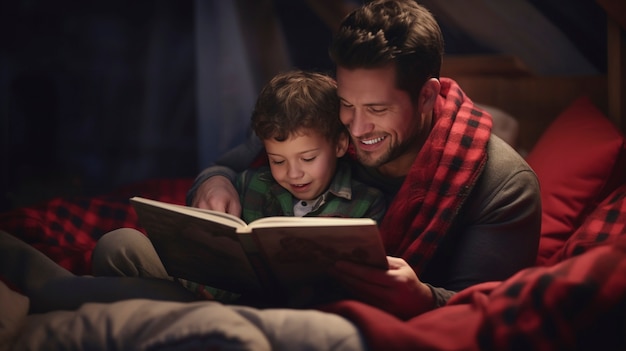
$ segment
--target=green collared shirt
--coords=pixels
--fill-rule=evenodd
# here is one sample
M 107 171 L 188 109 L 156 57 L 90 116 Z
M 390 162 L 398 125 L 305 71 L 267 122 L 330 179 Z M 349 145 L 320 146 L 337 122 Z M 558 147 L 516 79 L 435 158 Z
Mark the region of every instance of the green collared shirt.
M 327 191 L 320 196 L 307 216 L 372 218 L 378 222 L 383 218 L 386 208 L 386 202 L 383 194 L 377 189 L 366 185 L 352 179 L 352 171 L 349 163 L 345 160 L 339 160 L 337 170 Z M 246 170 L 237 177 L 236 186 L 239 193 L 242 206 L 242 219 L 248 223 L 259 218 L 271 216 L 294 216 L 293 206 L 298 200 L 287 190 L 278 184 L 271 175 L 269 166 L 264 166 L 259 168 Z

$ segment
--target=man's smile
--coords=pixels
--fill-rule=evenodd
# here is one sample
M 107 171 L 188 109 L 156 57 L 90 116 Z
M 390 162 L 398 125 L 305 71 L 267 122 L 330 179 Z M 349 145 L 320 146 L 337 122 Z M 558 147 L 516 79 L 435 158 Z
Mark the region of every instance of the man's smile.
M 377 138 L 364 140 L 360 140 L 361 143 L 368 145 L 373 145 L 378 143 L 384 140 L 387 137 L 379 137 Z

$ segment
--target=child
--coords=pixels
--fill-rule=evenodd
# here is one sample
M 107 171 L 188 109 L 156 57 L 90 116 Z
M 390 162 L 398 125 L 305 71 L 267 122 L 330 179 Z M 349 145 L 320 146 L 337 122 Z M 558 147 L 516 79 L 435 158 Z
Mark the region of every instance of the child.
M 353 180 L 349 164 L 341 159 L 347 152 L 349 141 L 348 135 L 338 116 L 339 101 L 334 80 L 322 74 L 300 71 L 293 71 L 277 75 L 261 90 L 252 115 L 252 129 L 262 141 L 270 165 L 245 171 L 237 178 L 236 186 L 242 202 L 242 218 L 247 222 L 263 217 L 280 215 L 299 216 L 369 217 L 378 221 L 383 217 L 385 209 L 384 198 L 380 191 Z

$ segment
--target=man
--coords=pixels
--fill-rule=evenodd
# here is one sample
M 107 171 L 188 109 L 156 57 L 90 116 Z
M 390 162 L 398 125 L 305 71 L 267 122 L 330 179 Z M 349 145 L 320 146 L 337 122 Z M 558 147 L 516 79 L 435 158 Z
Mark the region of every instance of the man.
M 475 106 L 454 81 L 439 76 L 443 53 L 443 39 L 440 29 L 432 15 L 413 0 L 376 0 L 368 3 L 349 14 L 343 21 L 330 47 L 330 54 L 336 65 L 336 76 L 341 103 L 340 118 L 349 131 L 358 164 L 354 175 L 359 180 L 383 190 L 389 202 L 388 211 L 381 224 L 381 234 L 389 255 L 389 271 L 381 272 L 343 262 L 336 264 L 336 276 L 358 299 L 402 318 L 409 318 L 444 304 L 455 292 L 481 282 L 506 279 L 512 274 L 534 263 L 538 247 L 541 212 L 538 180 L 532 170 L 516 152 L 491 132 L 491 116 Z M 188 195 L 188 202 L 195 206 L 239 214 L 242 208 L 231 182 L 235 172 L 242 171 L 260 150 L 258 142 L 251 141 L 225 156 L 199 175 Z

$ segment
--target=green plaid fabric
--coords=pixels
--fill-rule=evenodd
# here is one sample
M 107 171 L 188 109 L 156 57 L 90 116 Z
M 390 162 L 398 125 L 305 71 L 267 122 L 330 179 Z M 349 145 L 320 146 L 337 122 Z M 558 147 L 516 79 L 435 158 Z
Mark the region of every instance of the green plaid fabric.
M 377 189 L 356 181 L 352 179 L 352 173 L 350 161 L 346 159 L 340 159 L 336 173 L 328 189 L 320 198 L 308 216 L 371 218 L 379 222 L 385 214 L 386 206 L 383 194 Z M 259 218 L 271 216 L 293 216 L 293 206 L 297 200 L 285 189 L 276 182 L 271 174 L 269 166 L 263 166 L 258 168 L 245 171 L 237 178 L 236 187 L 240 195 L 242 206 L 242 219 L 248 223 Z

